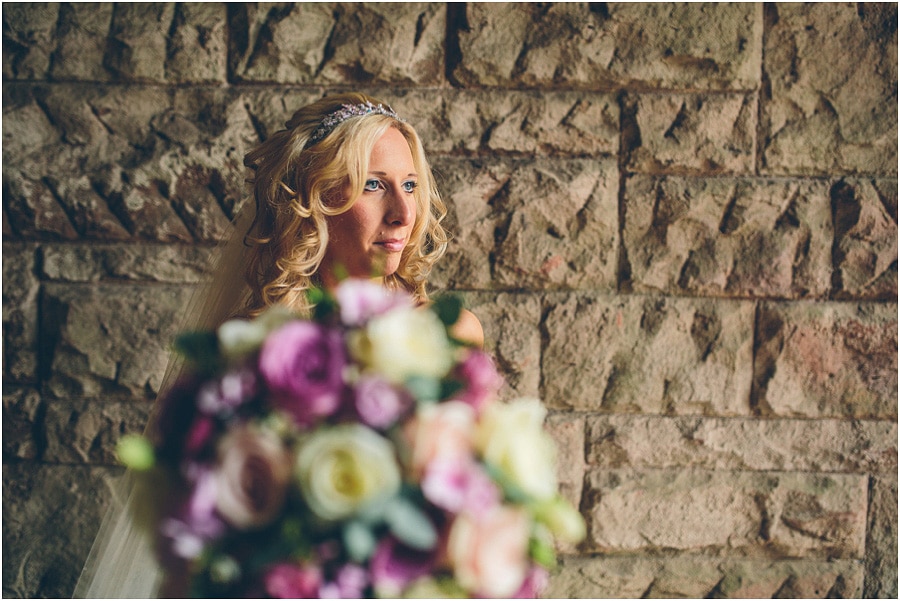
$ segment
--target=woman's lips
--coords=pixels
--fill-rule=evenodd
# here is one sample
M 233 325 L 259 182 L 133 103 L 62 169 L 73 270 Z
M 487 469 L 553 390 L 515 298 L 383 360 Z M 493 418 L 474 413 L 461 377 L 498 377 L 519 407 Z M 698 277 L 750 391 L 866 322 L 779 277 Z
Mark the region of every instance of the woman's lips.
M 398 252 L 402 251 L 405 246 L 405 239 L 387 239 L 378 241 L 375 244 L 383 248 L 389 252 Z

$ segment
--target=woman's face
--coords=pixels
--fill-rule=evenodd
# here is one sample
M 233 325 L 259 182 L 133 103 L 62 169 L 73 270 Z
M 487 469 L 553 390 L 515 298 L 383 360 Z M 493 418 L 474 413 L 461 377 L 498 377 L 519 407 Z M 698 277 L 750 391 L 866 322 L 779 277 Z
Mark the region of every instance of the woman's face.
M 408 143 L 400 131 L 392 127 L 379 138 L 372 150 L 363 192 L 350 209 L 342 214 L 328 218 L 329 243 L 320 271 L 325 282 L 333 280 L 336 268 L 341 268 L 353 277 L 374 277 L 391 275 L 398 269 L 402 252 L 408 243 L 416 218 L 416 204 L 414 193 L 418 179 Z M 349 188 L 344 191 L 344 200 L 352 196 Z

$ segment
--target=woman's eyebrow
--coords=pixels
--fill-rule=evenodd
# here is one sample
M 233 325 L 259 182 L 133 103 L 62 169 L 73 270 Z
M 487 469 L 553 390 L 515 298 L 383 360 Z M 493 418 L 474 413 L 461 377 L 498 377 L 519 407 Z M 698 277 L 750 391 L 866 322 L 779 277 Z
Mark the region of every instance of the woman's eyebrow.
M 374 175 L 381 176 L 385 176 L 389 175 L 385 172 L 381 171 L 369 171 L 369 174 Z M 418 177 L 418 176 L 415 172 L 411 172 L 406 175 L 406 177 Z

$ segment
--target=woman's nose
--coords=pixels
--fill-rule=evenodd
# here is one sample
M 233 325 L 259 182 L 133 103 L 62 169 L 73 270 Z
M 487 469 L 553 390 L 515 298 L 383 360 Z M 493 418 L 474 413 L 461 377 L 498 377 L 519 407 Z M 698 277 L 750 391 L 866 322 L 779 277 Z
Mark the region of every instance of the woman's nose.
M 402 187 L 393 187 L 388 200 L 388 205 L 386 213 L 386 219 L 391 225 L 400 226 L 407 226 L 415 220 L 416 205 L 413 195 L 403 190 Z

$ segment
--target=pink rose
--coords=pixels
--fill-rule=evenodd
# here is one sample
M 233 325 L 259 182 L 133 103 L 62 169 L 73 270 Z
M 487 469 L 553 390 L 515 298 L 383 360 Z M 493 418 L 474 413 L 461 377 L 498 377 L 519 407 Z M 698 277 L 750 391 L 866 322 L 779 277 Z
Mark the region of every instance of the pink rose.
M 364 589 L 369 585 L 369 578 L 368 574 L 364 568 L 358 565 L 352 564 L 345 564 L 338 571 L 334 581 L 322 584 L 319 589 L 318 594 L 319 598 L 356 599 L 364 598 Z
M 341 321 L 346 325 L 353 327 L 362 325 L 373 317 L 398 307 L 412 307 L 410 296 L 388 290 L 384 286 L 365 279 L 347 279 L 340 284 L 335 291 L 335 296 L 340 308 Z
M 521 587 L 513 596 L 513 598 L 526 599 L 537 598 L 542 592 L 549 582 L 549 574 L 545 568 L 538 566 L 532 566 L 529 571 Z
M 321 572 L 319 568 L 314 566 L 303 566 L 291 563 L 279 563 L 270 567 L 265 575 L 263 584 L 266 592 L 271 598 L 285 599 L 306 598 L 316 598 L 321 581 Z
M 284 504 L 292 468 L 292 457 L 278 436 L 269 430 L 243 425 L 227 433 L 220 442 L 216 475 L 217 485 L 216 505 L 219 512 L 228 523 L 239 529 L 252 529 L 267 525 L 275 518 Z
M 394 424 L 402 414 L 412 406 L 415 401 L 410 396 L 384 379 L 376 376 L 363 375 L 355 385 L 355 407 L 362 422 L 374 428 L 384 429 Z
M 414 418 L 405 425 L 405 434 L 411 448 L 411 466 L 415 474 L 422 474 L 428 465 L 436 460 L 461 462 L 468 461 L 472 454 L 472 440 L 475 421 L 475 413 L 471 406 L 457 400 L 420 407 Z
M 421 487 L 424 497 L 439 508 L 455 513 L 466 511 L 475 515 L 480 515 L 498 504 L 501 499 L 501 493 L 499 489 L 483 468 L 473 461 L 442 461 L 438 460 L 429 464 L 421 482 Z
M 259 359 L 259 370 L 272 394 L 275 405 L 291 414 L 299 425 L 310 425 L 316 418 L 331 415 L 339 408 L 343 386 L 343 370 L 347 362 L 340 333 L 306 321 L 292 321 L 272 333 L 263 344 Z
M 527 513 L 524 509 L 500 505 L 477 517 L 467 513 L 460 514 L 454 521 L 450 530 L 447 546 L 447 552 L 457 580 L 464 588 L 478 595 L 496 598 L 508 598 L 522 587 L 529 566 L 528 547 L 530 524 Z
M 496 396 L 503 383 L 503 379 L 498 373 L 491 357 L 486 353 L 472 349 L 456 370 L 456 375 L 463 381 L 464 389 L 458 393 L 455 398 L 470 405 L 478 412 L 492 399 Z
M 424 553 L 404 546 L 392 537 L 388 537 L 380 542 L 371 560 L 370 566 L 373 584 L 377 596 L 384 598 L 398 597 L 409 584 L 419 578 L 430 574 L 434 566 L 435 558 L 434 553 Z

